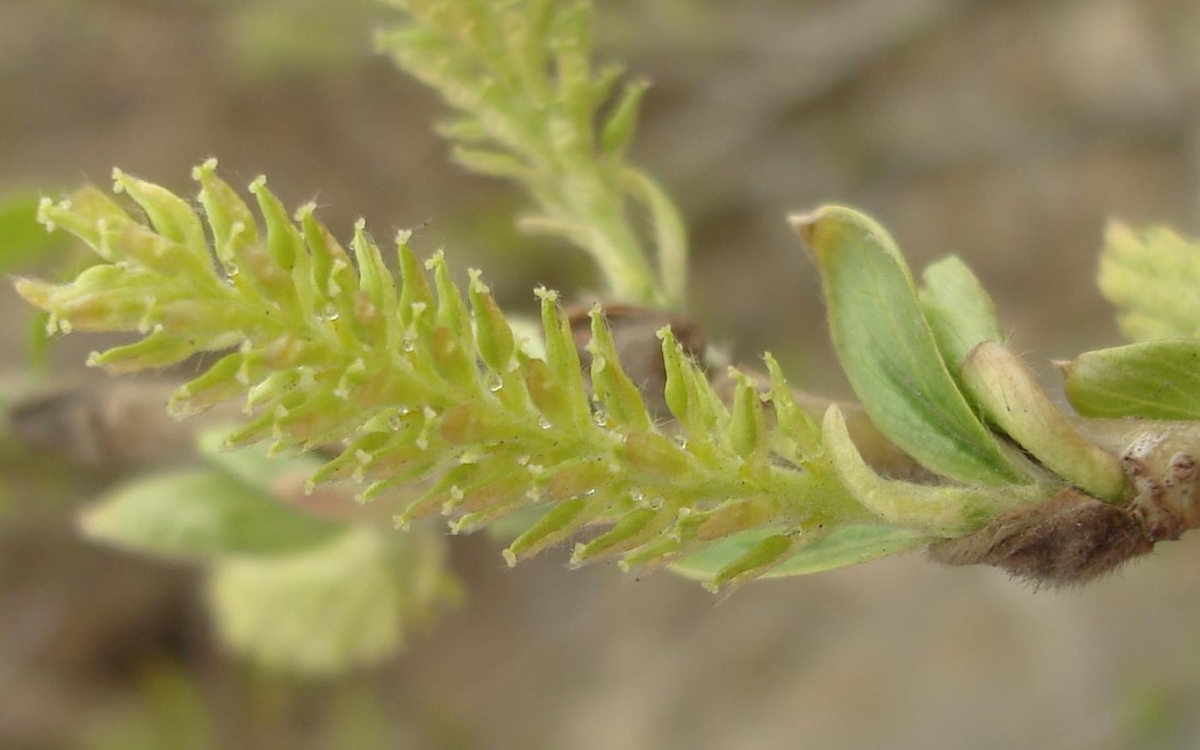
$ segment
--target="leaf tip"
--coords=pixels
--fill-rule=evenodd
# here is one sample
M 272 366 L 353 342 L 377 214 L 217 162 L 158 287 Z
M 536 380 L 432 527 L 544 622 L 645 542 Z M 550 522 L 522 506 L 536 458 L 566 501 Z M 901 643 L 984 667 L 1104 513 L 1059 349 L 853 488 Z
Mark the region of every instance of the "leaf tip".
M 786 218 L 792 229 L 798 234 L 807 246 L 812 247 L 814 240 L 815 231 L 821 209 L 817 209 L 812 211 L 791 214 Z

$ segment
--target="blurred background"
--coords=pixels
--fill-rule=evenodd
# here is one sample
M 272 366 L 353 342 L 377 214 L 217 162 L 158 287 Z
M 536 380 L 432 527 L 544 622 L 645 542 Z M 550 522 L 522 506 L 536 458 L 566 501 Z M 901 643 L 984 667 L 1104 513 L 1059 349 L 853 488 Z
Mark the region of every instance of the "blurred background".
M 144 748 L 996 748 L 1180 748 L 1200 746 L 1200 539 L 1187 538 L 1082 591 L 1034 591 L 991 570 L 940 568 L 913 554 L 819 576 L 754 584 L 723 600 L 667 573 L 635 578 L 606 565 L 568 573 L 561 551 L 508 571 L 494 541 L 455 537 L 450 561 L 467 590 L 464 604 L 386 665 L 332 678 L 294 678 L 255 667 L 219 649 L 200 599 L 200 573 L 85 543 L 74 531 L 74 512 L 117 473 L 4 444 L 0 525 L 0 747 L 16 750 Z M 676 195 L 690 224 L 694 256 L 690 314 L 741 361 L 772 349 L 796 382 L 833 395 L 848 395 L 825 336 L 817 276 L 783 221 L 786 212 L 833 200 L 861 206 L 891 228 L 916 269 L 948 252 L 961 255 L 993 292 L 1016 346 L 1051 383 L 1051 360 L 1119 342 L 1111 311 L 1094 287 L 1096 256 L 1107 217 L 1200 230 L 1200 6 L 1190 0 L 599 0 L 601 57 L 621 59 L 654 82 L 634 152 Z M 9 206 L 93 180 L 106 186 L 112 166 L 190 195 L 190 167 L 215 154 L 226 179 L 240 187 L 262 172 L 287 205 L 315 199 L 328 226 L 345 236 L 359 215 L 380 235 L 414 226 L 419 250 L 445 248 L 453 267 L 479 266 L 509 309 L 531 309 L 537 283 L 584 295 L 596 278 L 584 260 L 548 241 L 522 238 L 509 223 L 523 198 L 507 185 L 457 172 L 430 126 L 442 109 L 433 96 L 370 53 L 369 30 L 393 17 L 389 9 L 364 0 L 4 0 L 0 5 L 0 196 Z M 0 348 L 7 377 L 30 379 L 26 354 L 33 313 L 0 287 Z M 98 340 L 74 335 L 48 350 L 54 378 L 95 378 L 81 364 Z

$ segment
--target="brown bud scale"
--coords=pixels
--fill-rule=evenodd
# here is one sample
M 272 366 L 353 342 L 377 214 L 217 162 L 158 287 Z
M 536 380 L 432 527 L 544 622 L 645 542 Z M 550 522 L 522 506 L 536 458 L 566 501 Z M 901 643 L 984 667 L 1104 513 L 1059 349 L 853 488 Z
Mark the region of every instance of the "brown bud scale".
M 1083 584 L 1106 575 L 1130 559 L 1150 552 L 1157 542 L 1178 539 L 1184 531 L 1200 526 L 1200 513 L 1195 506 L 1197 473 L 1195 458 L 1181 452 L 1172 458 L 1165 477 L 1152 478 L 1135 445 L 1121 457 L 1133 495 L 1123 506 L 1102 502 L 1073 488 L 1067 488 L 1049 500 L 1002 515 L 972 534 L 929 546 L 931 558 L 952 565 L 984 564 L 998 567 L 1039 587 Z

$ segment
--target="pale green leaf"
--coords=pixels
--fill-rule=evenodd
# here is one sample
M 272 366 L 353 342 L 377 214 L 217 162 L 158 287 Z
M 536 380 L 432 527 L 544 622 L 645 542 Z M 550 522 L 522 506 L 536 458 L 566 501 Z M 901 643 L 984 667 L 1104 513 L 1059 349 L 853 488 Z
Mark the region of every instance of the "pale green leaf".
M 787 559 L 762 573 L 764 579 L 806 575 L 861 563 L 925 546 L 938 538 L 916 531 L 885 526 L 847 525 L 838 528 L 826 535 L 801 546 Z M 768 530 L 757 530 L 739 533 L 709 545 L 699 552 L 671 565 L 671 571 L 695 580 L 711 582 L 732 563 L 742 558 L 765 539 L 778 533 Z
M 1200 419 L 1200 339 L 1168 339 L 1088 352 L 1065 364 L 1063 368 L 1066 394 L 1072 406 L 1083 416 L 1106 418 L 1137 417 L 1148 419 L 1187 420 Z
M 1048 468 L 1099 498 L 1114 501 L 1123 498 L 1125 487 L 1124 474 L 1116 458 L 1084 439 L 1052 401 L 1023 360 L 1002 345 L 1003 337 L 991 298 L 975 276 L 958 258 L 950 257 L 930 266 L 923 274 L 925 286 L 920 293 L 920 303 L 947 365 L 969 400 L 984 416 Z
M 921 306 L 943 356 L 951 372 L 957 375 L 957 367 L 974 347 L 984 341 L 1004 341 L 992 300 L 977 278 L 959 258 L 951 256 L 927 267 L 922 275 L 924 285 L 919 294 Z
M 222 559 L 213 568 L 207 591 L 218 634 L 232 648 L 270 667 L 311 674 L 331 674 L 351 667 L 376 663 L 396 653 L 412 627 L 428 620 L 437 606 L 457 599 L 457 587 L 444 571 L 441 535 L 416 533 L 405 535 L 364 527 L 352 527 L 316 546 L 285 556 Z
M 132 481 L 106 493 L 84 511 L 81 517 L 82 528 L 89 537 L 126 549 L 176 559 L 210 559 L 227 554 L 266 555 L 285 554 L 323 542 L 339 532 L 340 525 L 307 516 L 280 503 L 264 491 L 230 474 L 211 470 L 197 469 L 164 473 Z
M 889 234 L 875 221 L 851 209 L 828 205 L 808 215 L 792 217 L 792 223 L 810 248 L 820 271 L 827 301 L 830 330 L 838 356 L 857 396 L 880 431 L 924 466 L 940 474 L 967 483 L 1002 485 L 1023 479 L 966 402 L 945 365 L 920 306 L 908 266 Z
M 1100 264 L 1099 285 L 1102 292 L 1118 309 L 1118 322 L 1125 335 L 1136 341 L 1175 337 L 1200 337 L 1200 243 L 1188 241 L 1169 228 L 1153 227 L 1139 231 L 1115 221 L 1108 228 Z

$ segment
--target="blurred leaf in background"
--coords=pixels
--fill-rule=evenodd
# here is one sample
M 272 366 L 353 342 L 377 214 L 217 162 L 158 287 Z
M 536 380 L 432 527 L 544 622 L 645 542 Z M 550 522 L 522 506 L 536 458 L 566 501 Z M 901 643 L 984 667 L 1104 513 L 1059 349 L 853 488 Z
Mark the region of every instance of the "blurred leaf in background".
M 119 708 L 102 713 L 92 721 L 92 725 L 84 735 L 80 750 L 209 750 L 220 747 L 215 728 L 199 684 L 184 673 L 163 664 L 151 670 L 143 679 L 138 691 Z
M 400 534 L 389 526 L 322 518 L 301 510 L 279 497 L 290 476 L 308 476 L 321 462 L 314 457 L 272 458 L 264 445 L 231 452 L 220 451 L 225 431 L 217 429 L 201 434 L 199 450 L 210 468 L 183 469 L 136 478 L 102 495 L 81 516 L 84 532 L 91 538 L 132 551 L 205 564 L 209 572 L 208 601 L 218 634 L 239 654 L 285 672 L 331 675 L 359 665 L 377 664 L 398 653 L 409 631 L 431 624 L 441 610 L 462 598 L 458 583 L 445 566 L 447 540 L 439 529 L 423 523 Z M 354 507 L 349 491 L 339 498 L 341 506 Z
M 21 270 L 50 255 L 67 244 L 63 237 L 49 232 L 36 219 L 40 196 L 35 192 L 16 191 L 0 196 L 0 273 L 8 274 Z
M 13 274 L 44 263 L 48 259 L 59 255 L 70 243 L 60 236 L 46 231 L 36 218 L 40 198 L 38 193 L 31 191 L 12 191 L 0 197 L 0 274 Z M 28 330 L 27 349 L 30 369 L 35 372 L 44 372 L 48 364 L 50 338 L 46 328 L 47 316 L 41 312 L 31 317 Z
M 253 78 L 265 79 L 311 72 L 334 72 L 353 66 L 373 56 L 368 38 L 370 30 L 390 15 L 388 7 L 377 0 L 342 0 L 338 2 L 323 0 L 261 0 L 254 2 L 228 3 L 229 9 L 220 18 L 222 40 L 229 54 L 228 59 L 241 72 Z
M 150 667 L 139 678 L 136 689 L 113 706 L 87 714 L 78 750 L 223 750 L 230 747 L 229 737 L 238 737 L 238 747 L 320 748 L 324 750 L 388 750 L 410 746 L 387 701 L 369 682 L 341 682 L 331 691 L 305 689 L 293 681 L 273 675 L 245 673 L 234 679 L 235 696 L 217 694 L 204 677 L 161 662 Z M 230 699 L 240 702 L 235 712 L 228 709 Z

